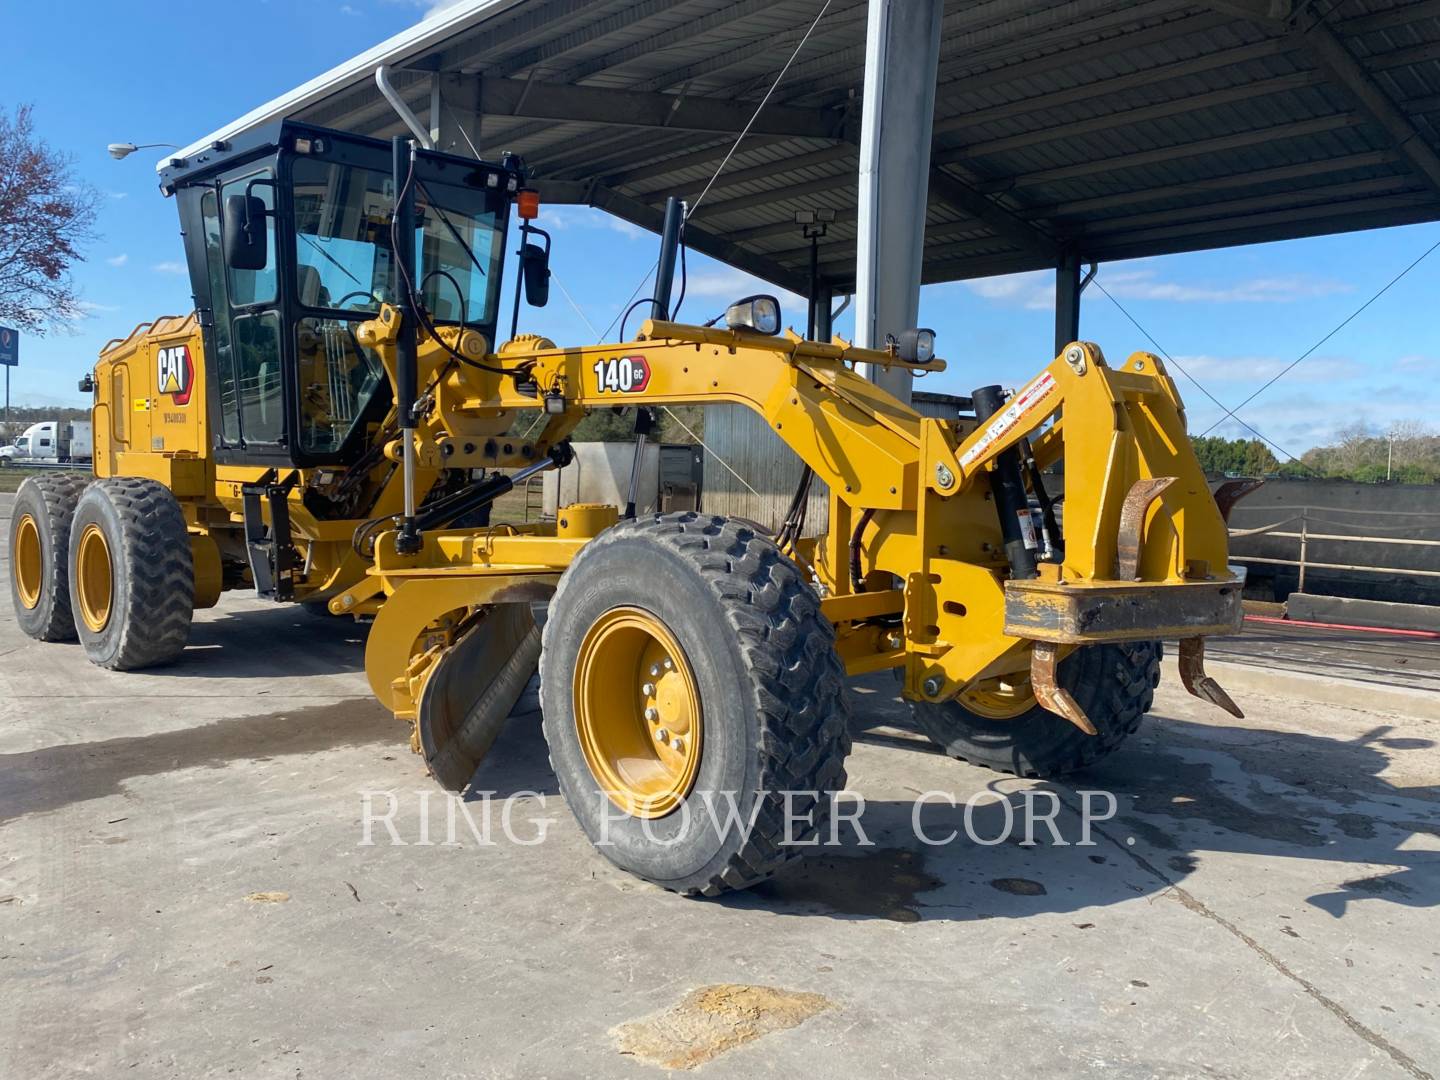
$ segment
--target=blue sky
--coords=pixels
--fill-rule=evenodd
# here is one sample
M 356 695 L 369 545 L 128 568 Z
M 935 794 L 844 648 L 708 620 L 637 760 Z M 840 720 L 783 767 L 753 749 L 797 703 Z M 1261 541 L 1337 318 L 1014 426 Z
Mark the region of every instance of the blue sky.
M 105 341 L 159 315 L 185 312 L 190 306 L 174 204 L 157 193 L 151 151 L 113 162 L 104 147 L 114 141 L 187 143 L 424 17 L 428 0 L 269 0 L 208 8 L 204 19 L 170 5 L 71 0 L 39 5 L 0 0 L 6 27 L 5 63 L 0 64 L 0 106 L 34 103 L 37 125 L 53 145 L 74 154 L 79 172 L 102 192 L 101 236 L 76 274 L 89 315 L 76 331 L 26 341 L 11 387 L 16 404 L 85 404 L 75 387 Z M 1313 343 L 1440 237 L 1439 224 L 1102 265 L 1099 279 L 1212 394 L 1235 405 Z M 1440 412 L 1440 333 L 1433 322 L 1440 263 L 1439 251 L 1360 317 L 1240 414 L 1279 445 L 1297 454 L 1358 421 L 1381 429 L 1396 420 L 1428 420 Z M 950 371 L 925 379 L 924 388 L 961 394 L 990 381 L 1018 385 L 1051 356 L 1052 275 L 1036 274 L 926 287 L 920 321 L 935 328 Z M 590 340 L 610 322 L 654 259 L 654 237 L 596 211 L 560 207 L 544 215 L 555 234 L 554 270 L 562 287 L 526 326 L 564 343 Z M 683 315 L 708 318 L 754 284 L 743 275 L 698 256 L 691 259 L 690 297 Z M 1091 290 L 1082 309 L 1082 335 L 1101 344 L 1113 361 L 1150 345 L 1104 296 Z M 1197 435 L 1224 414 L 1176 372 Z M 803 302 L 786 296 L 787 320 L 804 326 Z M 237 28 L 258 28 L 252 42 L 217 25 L 233 16 Z M 847 337 L 853 328 L 847 313 L 837 328 Z M 1231 420 L 1219 432 L 1241 433 Z

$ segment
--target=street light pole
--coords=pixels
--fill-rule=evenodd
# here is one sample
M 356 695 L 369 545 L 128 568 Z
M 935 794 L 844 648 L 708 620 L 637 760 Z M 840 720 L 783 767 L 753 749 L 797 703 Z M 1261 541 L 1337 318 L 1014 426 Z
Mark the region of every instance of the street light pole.
M 178 145 L 161 142 L 148 144 L 114 143 L 107 145 L 107 151 L 111 157 L 117 160 L 121 160 L 141 149 L 161 148 L 180 149 Z

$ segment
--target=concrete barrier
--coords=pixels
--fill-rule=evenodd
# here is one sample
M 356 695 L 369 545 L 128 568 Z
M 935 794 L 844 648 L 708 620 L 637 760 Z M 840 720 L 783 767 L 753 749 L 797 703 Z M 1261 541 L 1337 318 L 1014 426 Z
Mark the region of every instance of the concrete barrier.
M 1289 619 L 1360 626 L 1440 632 L 1440 606 L 1377 601 L 1299 593 L 1291 593 L 1286 602 L 1286 609 Z

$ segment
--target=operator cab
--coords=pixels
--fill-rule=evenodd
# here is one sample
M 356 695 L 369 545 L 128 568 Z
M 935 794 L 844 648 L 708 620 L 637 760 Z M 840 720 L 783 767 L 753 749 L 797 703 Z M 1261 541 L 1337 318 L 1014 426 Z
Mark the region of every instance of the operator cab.
M 390 143 L 286 121 L 215 146 L 189 159 L 175 159 L 161 173 L 162 191 L 177 196 L 195 304 L 204 335 L 210 424 L 217 462 L 301 467 L 353 463 L 370 445 L 366 428 L 383 420 L 394 394 L 376 353 L 358 342 L 355 329 L 387 303 L 401 305 L 395 271 L 394 194 Z M 416 290 L 436 326 L 465 324 L 494 343 L 510 205 L 521 183 L 520 167 L 418 150 L 414 169 Z

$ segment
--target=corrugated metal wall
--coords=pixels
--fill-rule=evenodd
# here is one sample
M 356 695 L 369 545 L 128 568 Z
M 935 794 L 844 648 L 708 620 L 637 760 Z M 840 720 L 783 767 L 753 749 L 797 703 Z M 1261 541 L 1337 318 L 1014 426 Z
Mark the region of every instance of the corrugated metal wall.
M 704 407 L 704 436 L 706 447 L 702 506 L 706 512 L 750 519 L 773 531 L 778 530 L 794 494 L 804 466 L 800 460 L 769 427 L 764 418 L 744 406 L 723 404 Z M 805 533 L 812 536 L 823 530 L 827 513 L 828 487 L 817 479 L 812 485 Z
M 803 467 L 800 459 L 779 438 L 760 415 L 740 405 L 709 405 L 704 408 L 704 438 L 708 451 L 705 456 L 702 506 L 706 512 L 754 520 L 772 531 L 778 529 L 796 489 Z M 911 405 L 923 415 L 954 419 L 969 401 L 946 395 L 917 392 Z M 823 532 L 828 521 L 828 487 L 817 479 L 812 484 L 804 534 L 813 536 Z

